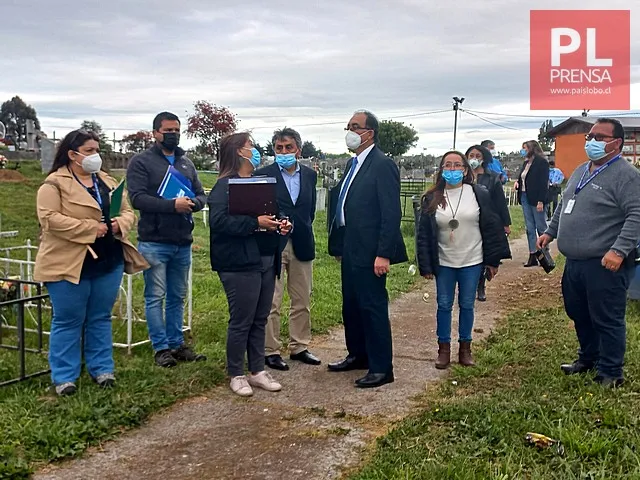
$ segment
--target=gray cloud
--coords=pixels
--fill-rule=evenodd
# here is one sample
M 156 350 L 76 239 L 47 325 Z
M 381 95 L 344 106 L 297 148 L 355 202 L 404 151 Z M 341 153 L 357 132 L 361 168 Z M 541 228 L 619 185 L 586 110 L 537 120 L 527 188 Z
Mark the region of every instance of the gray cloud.
M 557 3 L 547 0 L 513 2 L 508 0 L 443 2 L 370 0 L 366 3 L 346 3 L 333 0 L 311 4 L 283 0 L 234 2 L 191 0 L 182 3 L 164 0 L 130 2 L 123 0 L 78 5 L 76 0 L 37 0 L 27 3 L 10 0 L 2 9 L 3 23 L 0 37 L 5 53 L 0 58 L 0 100 L 17 93 L 37 108 L 45 129 L 67 130 L 76 127 L 83 118 L 96 119 L 109 129 L 146 129 L 157 110 L 173 110 L 183 118 L 195 100 L 206 99 L 231 108 L 241 118 L 241 128 L 253 128 L 256 138 L 264 142 L 274 128 L 284 125 L 298 126 L 303 134 L 327 151 L 344 151 L 342 127 L 353 110 L 367 106 L 382 118 L 450 108 L 452 95 L 466 96 L 464 109 L 522 114 L 545 114 L 528 111 L 529 79 L 529 9 L 553 9 Z M 543 118 L 485 117 L 507 128 L 501 128 L 464 113 L 460 121 L 460 142 L 493 136 L 513 149 L 525 138 L 532 137 Z M 450 147 L 454 113 L 404 118 L 420 130 L 420 149 L 441 150 Z M 638 59 L 639 35 L 632 31 L 633 59 L 632 83 L 640 83 Z M 566 1 L 564 8 L 601 8 L 600 1 Z M 608 1 L 607 8 L 629 8 L 627 1 Z M 637 87 L 633 87 L 632 106 L 640 106 Z

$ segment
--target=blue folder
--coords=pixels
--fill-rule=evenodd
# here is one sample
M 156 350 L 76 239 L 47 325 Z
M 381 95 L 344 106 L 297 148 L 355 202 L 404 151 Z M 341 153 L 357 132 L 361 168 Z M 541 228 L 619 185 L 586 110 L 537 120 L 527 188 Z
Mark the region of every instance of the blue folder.
M 172 166 L 170 166 L 167 171 L 163 180 L 158 190 L 158 195 L 165 199 L 174 199 L 184 197 L 193 198 L 197 197 L 191 189 L 191 182 Z

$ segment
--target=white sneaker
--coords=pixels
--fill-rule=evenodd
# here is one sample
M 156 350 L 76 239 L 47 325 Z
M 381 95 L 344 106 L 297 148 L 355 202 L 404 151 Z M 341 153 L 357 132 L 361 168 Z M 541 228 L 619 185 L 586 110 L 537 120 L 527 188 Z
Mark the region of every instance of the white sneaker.
M 252 386 L 263 389 L 267 391 L 274 392 L 280 391 L 282 388 L 281 384 L 274 380 L 272 376 L 266 371 L 262 371 L 255 375 L 251 374 L 248 378 L 248 383 Z
M 253 391 L 247 380 L 247 376 L 236 376 L 231 379 L 230 386 L 231 390 L 235 393 L 240 396 L 247 397 L 253 395 Z

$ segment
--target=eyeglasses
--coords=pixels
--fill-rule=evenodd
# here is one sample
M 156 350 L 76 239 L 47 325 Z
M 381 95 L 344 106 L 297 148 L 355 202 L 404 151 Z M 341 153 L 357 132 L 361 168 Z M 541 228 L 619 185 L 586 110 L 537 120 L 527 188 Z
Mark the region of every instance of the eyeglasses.
M 585 135 L 585 139 L 588 141 L 594 139 L 597 141 L 605 141 L 603 140 L 607 138 L 613 139 L 617 138 L 609 135 L 595 134 L 590 134 L 592 133 Z
M 465 168 L 465 165 L 461 163 L 448 163 L 448 162 L 443 165 L 443 169 L 450 170 L 461 170 Z
M 367 131 L 372 130 L 372 129 L 365 127 L 361 127 L 357 124 L 352 124 L 345 127 L 344 131 L 353 131 L 362 130 Z

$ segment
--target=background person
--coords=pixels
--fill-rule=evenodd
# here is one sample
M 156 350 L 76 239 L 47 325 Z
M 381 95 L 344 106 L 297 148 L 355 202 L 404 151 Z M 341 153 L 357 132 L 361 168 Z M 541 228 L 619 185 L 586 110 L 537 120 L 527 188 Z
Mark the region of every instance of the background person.
M 37 194 L 37 212 L 42 234 L 34 268 L 34 280 L 46 283 L 53 309 L 49 351 L 49 360 L 52 379 L 57 395 L 69 395 L 76 392 L 76 382 L 81 373 L 82 341 L 84 333 L 84 354 L 87 371 L 100 387 L 111 387 L 115 385 L 114 366 L 112 347 L 112 309 L 118 294 L 124 270 L 132 274 L 149 266 L 128 239 L 128 234 L 135 221 L 135 215 L 124 197 L 118 217 L 110 218 L 110 192 L 117 186 L 117 182 L 101 170 L 102 162 L 99 152 L 99 138 L 95 133 L 77 129 L 64 137 L 57 150 L 51 170 Z
M 502 222 L 506 236 L 510 234 L 511 217 L 503 188 L 498 174 L 492 171 L 487 168 L 493 159 L 488 149 L 479 145 L 476 145 L 469 148 L 465 154 L 470 166 L 474 173 L 477 183 L 486 187 L 489 192 L 491 198 L 494 211 L 498 214 Z M 480 301 L 486 301 L 486 284 L 487 272 L 484 268 L 478 284 L 477 299 Z
M 281 386 L 265 369 L 265 328 L 273 299 L 276 277 L 280 274 L 281 264 L 280 241 L 279 234 L 286 235 L 292 230 L 290 221 L 278 221 L 274 216 L 264 215 L 257 218 L 245 215 L 229 215 L 228 183 L 230 178 L 249 177 L 260 164 L 261 158 L 249 133 L 231 134 L 222 140 L 220 146 L 220 175 L 208 198 L 210 225 L 210 257 L 212 269 L 218 273 L 227 297 L 230 315 L 227 336 L 227 366 L 231 390 L 241 396 L 249 396 L 253 394 L 252 386 L 273 392 L 281 390 Z M 250 375 L 246 377 L 243 369 L 246 352 Z
M 538 142 L 533 140 L 523 143 L 520 153 L 525 160 L 519 172 L 515 187 L 517 191 L 518 201 L 522 205 L 530 255 L 524 266 L 529 267 L 537 266 L 538 262 L 535 254 L 537 249 L 536 245 L 537 239 L 547 229 L 545 205 L 548 196 L 549 174 L 549 165 Z
M 503 223 L 495 211 L 488 191 L 483 185 L 474 185 L 473 173 L 465 156 L 458 151 L 449 151 L 442 157 L 435 185 L 423 196 L 417 241 L 417 254 L 420 273 L 425 278 L 436 278 L 438 355 L 435 366 L 439 369 L 446 369 L 450 365 L 452 308 L 457 284 L 459 308 L 459 364 L 466 366 L 474 366 L 471 349 L 476 287 L 483 269 L 487 268 L 487 277 L 490 281 L 496 274 L 501 260 L 511 256 Z
M 557 208 L 559 196 L 561 192 L 561 186 L 564 180 L 564 175 L 560 169 L 555 166 L 555 160 L 551 159 L 549 161 L 549 186 L 547 204 L 547 217 L 550 221 L 554 213 Z
M 178 147 L 180 138 L 180 122 L 177 116 L 168 112 L 162 112 L 155 117 L 153 123 L 153 134 L 156 141 L 152 147 L 132 157 L 127 168 L 127 183 L 133 207 L 141 211 L 138 226 L 138 248 L 151 266 L 144 274 L 145 287 L 144 291 L 146 320 L 150 339 L 155 353 L 154 358 L 156 364 L 162 367 L 173 367 L 180 361 L 196 361 L 205 359 L 204 355 L 198 355 L 184 342 L 183 329 L 183 310 L 188 287 L 188 274 L 191 264 L 192 231 L 194 227 L 192 213 L 201 210 L 207 201 L 195 168 L 182 149 Z M 192 200 L 187 197 L 172 199 L 164 199 L 157 193 L 170 165 L 174 166 L 183 176 L 196 197 Z
M 287 289 L 291 303 L 289 317 L 289 344 L 290 358 L 311 365 L 320 365 L 321 361 L 308 350 L 311 337 L 311 317 L 310 313 L 313 265 L 315 254 L 315 239 L 312 225 L 315 217 L 317 175 L 314 170 L 299 163 L 302 149 L 302 141 L 299 133 L 290 127 L 273 132 L 272 143 L 275 154 L 275 163 L 254 172 L 257 177 L 262 175 L 277 178 L 277 201 L 281 216 L 286 216 L 295 226 L 290 235 L 281 237 L 282 261 L 282 270 L 287 274 Z M 283 360 L 280 354 L 282 343 L 280 339 L 280 318 L 282 299 L 284 291 L 284 282 L 282 277 L 277 277 L 273 301 L 266 329 L 266 365 L 277 370 L 288 370 L 289 366 Z
M 329 235 L 329 254 L 341 260 L 341 277 L 343 302 L 342 311 L 348 355 L 342 360 L 328 365 L 329 371 L 340 372 L 359 369 L 368 369 L 368 374 L 357 380 L 354 385 L 359 388 L 372 388 L 393 382 L 392 341 L 386 285 L 386 279 L 391 264 L 408 261 L 401 228 L 400 178 L 398 168 L 377 146 L 378 142 L 379 122 L 370 111 L 358 111 L 348 122 L 345 140 L 347 148 L 356 155 L 348 162 L 345 173 L 340 182 L 332 191 L 329 216 L 332 220 Z
M 593 126 L 587 137 L 585 149 L 590 161 L 578 167 L 569 178 L 560 207 L 556 211 L 547 231 L 538 239 L 538 248 L 545 248 L 556 237 L 558 241 L 558 249 L 567 258 L 562 280 L 562 292 L 566 313 L 573 320 L 579 344 L 578 357 L 573 363 L 560 365 L 566 375 L 585 373 L 597 369 L 596 382 L 606 387 L 618 387 L 624 382 L 623 368 L 626 345 L 626 296 L 635 268 L 634 260 L 640 236 L 640 172 L 621 156 L 624 139 L 624 129 L 618 120 L 601 117 Z
M 506 171 L 502 165 L 494 143 L 492 140 L 483 140 L 480 145 L 488 149 L 492 158 L 492 161 L 487 163 L 487 168 L 485 169 L 493 171 L 498 175 L 500 180 L 503 185 L 508 182 L 508 175 Z

